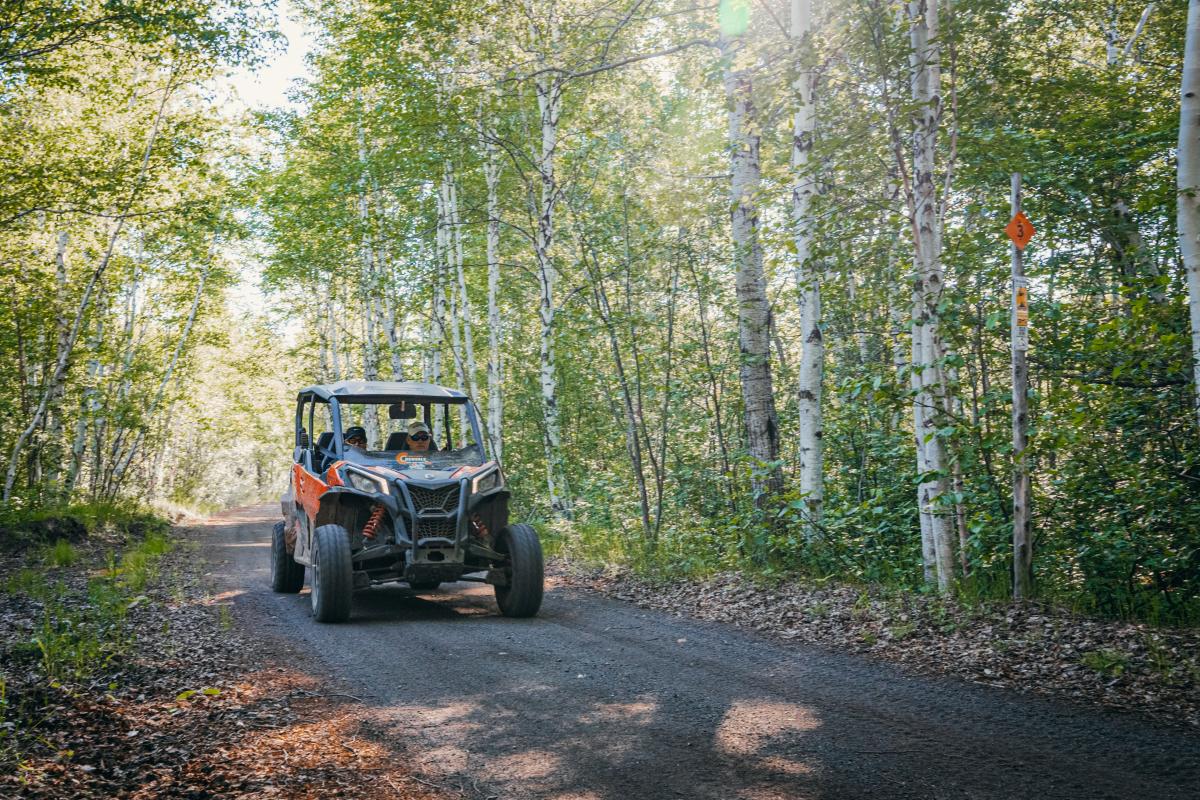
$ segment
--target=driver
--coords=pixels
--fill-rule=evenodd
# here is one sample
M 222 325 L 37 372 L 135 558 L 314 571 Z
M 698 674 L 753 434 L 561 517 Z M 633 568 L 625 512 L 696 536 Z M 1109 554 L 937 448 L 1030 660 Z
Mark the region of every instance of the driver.
M 407 429 L 405 445 L 402 449 L 417 452 L 428 452 L 431 446 L 431 435 L 429 426 L 424 422 L 419 420 L 415 420 L 409 424 Z
M 346 444 L 360 449 L 365 450 L 367 446 L 367 441 L 365 428 L 361 426 L 351 426 L 346 431 L 344 435 L 344 440 Z

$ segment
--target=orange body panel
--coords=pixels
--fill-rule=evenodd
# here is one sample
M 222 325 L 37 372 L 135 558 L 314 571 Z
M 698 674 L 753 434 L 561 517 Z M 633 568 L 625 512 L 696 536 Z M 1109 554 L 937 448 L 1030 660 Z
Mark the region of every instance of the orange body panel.
M 314 521 L 319 507 L 320 497 L 329 489 L 329 485 L 318 477 L 311 474 L 299 464 L 293 464 L 293 484 L 296 496 L 300 505 L 305 511 L 311 523 Z

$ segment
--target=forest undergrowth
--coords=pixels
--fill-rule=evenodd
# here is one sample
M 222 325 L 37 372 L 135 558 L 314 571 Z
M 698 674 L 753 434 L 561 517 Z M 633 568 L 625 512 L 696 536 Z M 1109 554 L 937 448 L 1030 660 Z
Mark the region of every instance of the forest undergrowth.
M 405 776 L 397 770 L 379 772 L 371 742 L 360 740 L 352 714 L 340 703 L 325 699 L 317 679 L 274 663 L 259 638 L 252 640 L 238 628 L 229 603 L 214 596 L 206 581 L 193 530 L 171 529 L 164 518 L 139 507 L 77 506 L 56 514 L 46 511 L 5 521 L 0 560 L 0 616 L 6 623 L 0 633 L 0 796 L 57 800 L 67 792 L 79 798 L 243 797 L 249 794 L 289 797 L 381 797 L 427 800 L 436 796 L 424 787 L 404 784 Z M 290 758 L 290 770 L 280 772 L 279 765 Z

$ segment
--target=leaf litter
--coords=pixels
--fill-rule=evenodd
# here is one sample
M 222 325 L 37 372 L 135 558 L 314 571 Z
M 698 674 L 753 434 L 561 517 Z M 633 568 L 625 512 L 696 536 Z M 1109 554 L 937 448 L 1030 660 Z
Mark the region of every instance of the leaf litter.
M 118 638 L 125 644 L 76 677 L 49 679 L 31 643 L 47 615 L 46 603 L 14 589 L 14 578 L 30 561 L 13 556 L 0 561 L 0 729 L 0 796 L 36 800 L 65 797 L 86 798 L 399 798 L 403 800 L 434 800 L 449 794 L 396 766 L 404 762 L 379 745 L 356 711 L 359 697 L 323 693 L 322 682 L 262 653 L 261 643 L 230 623 L 230 606 L 206 592 L 199 556 L 183 543 L 161 559 L 157 577 L 126 608 Z M 46 570 L 57 589 L 53 602 L 65 608 L 89 604 L 89 579 L 94 579 L 104 558 L 104 543 L 91 541 L 81 547 L 82 556 L 72 567 Z

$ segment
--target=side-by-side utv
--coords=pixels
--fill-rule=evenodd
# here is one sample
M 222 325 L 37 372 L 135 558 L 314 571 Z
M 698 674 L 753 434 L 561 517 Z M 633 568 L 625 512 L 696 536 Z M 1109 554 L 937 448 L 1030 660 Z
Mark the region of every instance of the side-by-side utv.
M 490 457 L 475 406 L 464 393 L 427 383 L 344 381 L 332 384 L 311 386 L 299 391 L 295 419 L 295 445 L 288 492 L 281 498 L 283 520 L 275 525 L 271 546 L 272 584 L 276 592 L 297 593 L 303 587 L 305 570 L 309 568 L 313 615 L 320 622 L 340 622 L 349 619 L 353 591 L 391 582 L 404 582 L 417 591 L 434 590 L 440 583 L 464 580 L 492 584 L 501 613 L 513 617 L 535 616 L 543 598 L 544 569 L 541 545 L 532 526 L 508 523 L 508 493 L 500 464 Z M 366 439 L 366 447 L 346 443 L 346 432 L 353 427 Z M 418 430 L 415 442 L 408 432 Z

